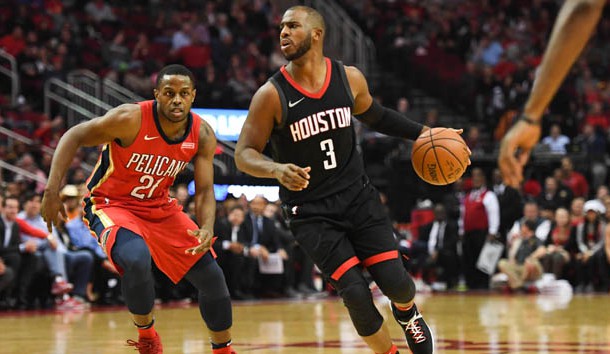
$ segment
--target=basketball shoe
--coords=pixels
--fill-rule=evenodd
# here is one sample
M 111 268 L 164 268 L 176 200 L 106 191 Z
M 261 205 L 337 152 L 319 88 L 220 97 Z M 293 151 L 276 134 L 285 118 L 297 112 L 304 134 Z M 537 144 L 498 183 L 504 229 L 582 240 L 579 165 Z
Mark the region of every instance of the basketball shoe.
M 398 310 L 395 305 L 391 303 L 392 312 L 396 320 L 405 333 L 406 340 L 409 347 L 413 354 L 432 354 L 434 350 L 434 340 L 431 331 L 414 304 L 412 308 L 406 311 Z
M 132 340 L 131 339 L 127 340 L 127 346 L 132 346 L 139 351 L 140 354 L 163 354 L 163 349 L 159 334 L 155 332 L 155 336 L 151 338 L 140 337 L 137 342 Z

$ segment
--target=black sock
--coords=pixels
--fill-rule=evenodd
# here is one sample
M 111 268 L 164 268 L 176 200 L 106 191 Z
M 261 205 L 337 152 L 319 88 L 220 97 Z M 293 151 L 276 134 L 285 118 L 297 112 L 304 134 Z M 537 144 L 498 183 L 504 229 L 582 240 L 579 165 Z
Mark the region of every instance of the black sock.
M 220 349 L 225 348 L 231 345 L 232 343 L 232 341 L 230 339 L 228 342 L 217 344 L 211 341 L 212 349 Z

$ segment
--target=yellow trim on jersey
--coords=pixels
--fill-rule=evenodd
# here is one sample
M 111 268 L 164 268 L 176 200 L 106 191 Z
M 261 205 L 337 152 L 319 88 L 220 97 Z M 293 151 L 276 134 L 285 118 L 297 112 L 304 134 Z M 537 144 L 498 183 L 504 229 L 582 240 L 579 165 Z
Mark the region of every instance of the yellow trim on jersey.
M 116 225 L 115 224 L 109 216 L 102 210 L 99 210 L 94 212 L 96 216 L 98 216 L 104 227 L 105 228 L 112 226 Z
M 102 151 L 102 155 L 104 150 L 108 149 L 109 166 L 105 174 L 95 186 L 91 188 L 90 193 L 92 195 L 94 190 L 104 183 L 110 176 L 114 171 L 114 167 L 112 153 L 111 143 L 107 143 L 104 147 Z M 96 166 L 96 170 L 97 168 L 99 166 Z M 101 164 L 101 160 L 100 158 L 100 162 Z

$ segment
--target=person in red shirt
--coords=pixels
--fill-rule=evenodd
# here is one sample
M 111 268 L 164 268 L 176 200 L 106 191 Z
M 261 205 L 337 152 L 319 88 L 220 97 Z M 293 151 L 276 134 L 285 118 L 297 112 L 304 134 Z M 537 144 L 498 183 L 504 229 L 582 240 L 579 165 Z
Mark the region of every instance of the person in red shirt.
M 21 26 L 16 26 L 11 33 L 4 36 L 0 38 L 0 48 L 4 49 L 7 53 L 15 57 L 19 56 L 26 46 L 23 34 L 23 30 Z
M 79 147 L 105 144 L 97 164 L 87 182 L 88 192 L 84 199 L 85 219 L 112 263 L 121 274 L 123 295 L 139 333 L 139 341 L 128 340 L 127 344 L 136 347 L 140 353 L 155 354 L 163 352 L 161 341 L 154 327 L 154 280 L 151 267 L 151 259 L 176 284 L 184 277 L 199 290 L 200 311 L 210 334 L 213 354 L 232 354 L 231 340 L 232 312 L 228 289 L 222 272 L 210 250 L 213 240 L 213 230 L 216 207 L 213 186 L 213 163 L 216 139 L 210 126 L 190 110 L 196 96 L 195 79 L 191 71 L 181 65 L 168 65 L 158 73 L 154 94 L 155 100 L 122 105 L 109 111 L 104 115 L 73 127 L 61 138 L 52 161 L 49 177 L 42 204 L 42 214 L 49 228 L 67 214 L 59 194 L 60 184 Z M 169 189 L 176 177 L 192 159 L 194 161 L 195 201 L 199 226 L 192 221 L 175 199 L 169 196 Z
M 580 173 L 574 170 L 572 161 L 570 157 L 563 157 L 561 160 L 562 182 L 565 185 L 573 192 L 574 197 L 582 197 L 587 198 L 589 193 L 589 186 L 587 181 L 585 177 Z

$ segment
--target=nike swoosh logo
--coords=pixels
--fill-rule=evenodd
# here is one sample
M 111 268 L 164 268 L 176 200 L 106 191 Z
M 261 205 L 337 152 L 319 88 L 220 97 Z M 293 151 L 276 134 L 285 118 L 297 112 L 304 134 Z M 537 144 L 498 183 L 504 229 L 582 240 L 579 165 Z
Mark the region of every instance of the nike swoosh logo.
M 150 137 L 147 135 L 145 135 L 144 140 L 149 141 L 149 140 L 153 140 L 159 138 L 159 136 L 156 136 Z
M 303 97 L 299 100 L 294 102 L 289 101 L 288 104 L 289 108 L 291 108 L 295 106 L 305 99 L 305 97 Z

